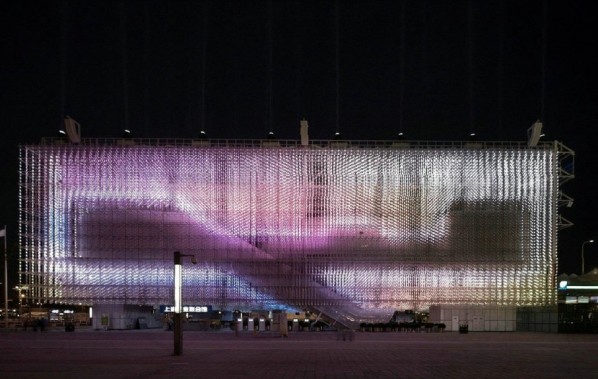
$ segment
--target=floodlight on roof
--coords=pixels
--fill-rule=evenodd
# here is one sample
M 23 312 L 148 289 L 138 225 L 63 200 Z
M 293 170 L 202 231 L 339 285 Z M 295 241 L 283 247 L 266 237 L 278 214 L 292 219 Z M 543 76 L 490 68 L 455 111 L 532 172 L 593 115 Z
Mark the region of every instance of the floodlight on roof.
M 81 139 L 81 125 L 69 116 L 67 115 L 64 120 L 66 134 L 68 137 L 70 142 L 76 144 L 80 143 Z
M 304 119 L 300 121 L 300 129 L 301 145 L 303 146 L 307 146 L 309 145 L 308 124 L 307 120 Z
M 542 133 L 543 123 L 538 120 L 527 130 L 528 144 L 529 148 L 530 147 L 538 146 L 537 145 L 540 139 L 540 138 L 545 135 Z

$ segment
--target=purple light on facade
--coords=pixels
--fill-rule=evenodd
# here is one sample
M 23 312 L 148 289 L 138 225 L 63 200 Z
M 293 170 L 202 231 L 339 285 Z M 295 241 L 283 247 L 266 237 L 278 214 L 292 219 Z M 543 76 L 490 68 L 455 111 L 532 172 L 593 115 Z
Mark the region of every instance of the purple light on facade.
M 556 259 L 558 151 L 551 146 L 531 149 L 515 145 L 469 149 L 463 146 L 395 148 L 378 146 L 340 149 L 331 148 L 207 146 L 83 145 L 30 145 L 21 148 L 21 281 L 30 286 L 29 296 L 37 301 L 92 303 L 168 304 L 172 296 L 171 261 L 174 250 L 196 255 L 199 265 L 185 267 L 184 297 L 193 302 L 224 308 L 292 307 L 338 313 L 352 320 L 363 320 L 399 309 L 425 309 L 432 304 L 548 305 L 555 302 L 554 283 L 546 278 L 554 276 Z

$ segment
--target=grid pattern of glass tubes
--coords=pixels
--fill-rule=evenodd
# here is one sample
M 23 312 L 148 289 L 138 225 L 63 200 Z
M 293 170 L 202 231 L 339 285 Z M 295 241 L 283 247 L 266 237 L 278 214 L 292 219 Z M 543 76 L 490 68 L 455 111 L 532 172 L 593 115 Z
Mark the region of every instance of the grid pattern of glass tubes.
M 199 264 L 183 261 L 183 297 L 186 304 L 211 304 L 217 309 L 304 309 L 323 313 L 340 320 L 366 320 L 402 309 L 425 309 L 433 304 L 457 304 L 531 306 L 555 303 L 558 162 L 556 149 L 499 146 L 482 148 L 388 147 L 337 148 L 212 146 L 74 145 L 23 145 L 20 154 L 20 281 L 29 286 L 28 296 L 32 301 L 76 303 L 172 304 L 173 291 L 173 251 L 194 255 Z

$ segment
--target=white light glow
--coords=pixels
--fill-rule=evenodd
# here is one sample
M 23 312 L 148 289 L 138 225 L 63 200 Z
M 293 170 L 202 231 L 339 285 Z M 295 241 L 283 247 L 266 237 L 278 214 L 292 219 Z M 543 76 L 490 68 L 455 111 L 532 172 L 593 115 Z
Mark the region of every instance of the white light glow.
M 566 287 L 568 288 L 566 289 L 570 289 L 587 290 L 594 290 L 598 289 L 598 286 L 594 286 L 590 285 L 586 286 L 570 285 Z
M 180 264 L 175 264 L 174 267 L 174 313 L 182 313 L 182 279 L 181 268 L 182 268 Z

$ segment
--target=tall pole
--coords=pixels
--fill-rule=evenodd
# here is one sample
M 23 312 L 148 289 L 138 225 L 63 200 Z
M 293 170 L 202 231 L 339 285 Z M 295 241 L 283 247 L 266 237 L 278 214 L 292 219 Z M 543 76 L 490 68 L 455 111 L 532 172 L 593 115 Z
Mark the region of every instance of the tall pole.
M 174 327 L 173 331 L 174 335 L 174 355 L 182 355 L 182 338 L 181 317 L 182 305 L 181 300 L 182 294 L 181 253 L 177 251 L 174 254 L 174 320 Z
M 182 318 L 182 312 L 183 308 L 182 303 L 182 267 L 181 258 L 187 256 L 192 257 L 191 261 L 194 265 L 197 263 L 194 255 L 186 254 L 182 254 L 177 251 L 174 254 L 174 320 L 173 318 L 174 326 L 173 330 L 174 338 L 174 355 L 182 355 L 183 345 Z
M 584 248 L 587 243 L 592 243 L 595 241 L 593 240 L 587 240 L 582 243 L 581 254 L 581 274 L 582 276 L 585 272 L 584 261 Z
M 3 231 L 4 243 L 4 287 L 5 309 L 4 313 L 5 317 L 5 328 L 8 329 L 8 272 L 7 265 L 8 267 L 7 252 L 7 229 L 5 224 Z

